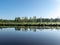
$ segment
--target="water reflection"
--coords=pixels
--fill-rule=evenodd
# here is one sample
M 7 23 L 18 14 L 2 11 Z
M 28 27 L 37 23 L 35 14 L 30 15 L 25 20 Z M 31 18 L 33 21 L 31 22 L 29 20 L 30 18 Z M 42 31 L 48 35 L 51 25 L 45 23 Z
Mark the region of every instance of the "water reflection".
M 36 29 L 39 29 L 41 31 L 45 29 L 51 29 L 51 31 L 54 29 L 59 30 L 60 28 L 59 26 L 13 26 L 15 27 L 7 26 L 0 26 L 0 29 L 7 28 L 15 28 L 16 31 L 21 31 L 22 28 L 22 30 L 27 32 L 29 28 L 30 31 L 34 30 L 32 31 L 36 32 Z
M 60 30 L 60 28 L 60 27 L 56 26 L 17 26 L 13 27 L 9 26 L 0 26 L 0 45 L 4 45 L 2 44 L 6 45 L 10 45 L 8 44 L 13 45 L 60 45 L 60 31 L 59 31 L 59 32 L 55 30 L 58 30 L 59 29 Z M 24 33 L 24 31 L 25 31 L 25 32 Z

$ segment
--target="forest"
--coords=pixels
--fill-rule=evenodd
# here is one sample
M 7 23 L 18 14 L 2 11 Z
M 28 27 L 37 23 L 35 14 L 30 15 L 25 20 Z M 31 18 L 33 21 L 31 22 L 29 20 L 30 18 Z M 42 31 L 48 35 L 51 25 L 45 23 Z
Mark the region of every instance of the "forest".
M 18 22 L 16 23 L 21 22 L 60 22 L 60 18 L 54 18 L 56 19 L 52 18 L 45 18 L 39 17 L 41 18 L 36 18 L 36 16 L 32 17 L 29 17 L 31 18 L 25 17 L 21 18 L 19 17 L 15 17 L 15 19 L 13 20 L 4 19 L 0 19 L 0 22 Z
M 13 26 L 22 26 L 26 25 L 24 26 L 29 25 L 27 26 L 32 25 L 36 26 L 37 24 L 37 26 L 40 25 L 59 25 L 60 27 L 60 18 L 54 18 L 56 19 L 52 18 L 45 18 L 39 17 L 41 18 L 36 18 L 36 16 L 32 17 L 29 18 L 27 17 L 20 18 L 22 17 L 15 17 L 15 19 L 13 20 L 4 19 L 0 19 L 0 26 L 10 26 L 8 25 Z

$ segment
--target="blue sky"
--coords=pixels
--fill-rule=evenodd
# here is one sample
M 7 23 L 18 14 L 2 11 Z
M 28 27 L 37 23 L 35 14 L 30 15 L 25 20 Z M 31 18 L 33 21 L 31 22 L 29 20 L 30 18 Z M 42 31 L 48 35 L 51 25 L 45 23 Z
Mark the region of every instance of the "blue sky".
M 36 16 L 38 18 L 42 17 L 47 18 L 49 18 L 54 17 L 52 18 L 60 17 L 60 0 L 0 0 L 0 20 L 1 18 L 4 19 L 14 19 L 16 17 L 26 17 L 24 16 L 31 17 Z

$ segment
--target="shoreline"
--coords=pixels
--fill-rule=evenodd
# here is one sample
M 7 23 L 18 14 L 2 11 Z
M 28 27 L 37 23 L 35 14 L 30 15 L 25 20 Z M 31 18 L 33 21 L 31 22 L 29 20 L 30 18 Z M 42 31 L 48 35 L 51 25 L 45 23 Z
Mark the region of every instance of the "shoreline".
M 60 24 L 0 24 L 0 26 L 60 26 Z

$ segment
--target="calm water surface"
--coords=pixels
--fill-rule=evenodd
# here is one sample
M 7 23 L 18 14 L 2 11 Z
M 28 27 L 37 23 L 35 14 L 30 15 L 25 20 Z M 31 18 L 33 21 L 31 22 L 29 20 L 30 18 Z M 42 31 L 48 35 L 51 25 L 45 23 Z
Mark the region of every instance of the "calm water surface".
M 48 28 L 38 27 L 39 28 L 35 27 L 31 27 L 25 28 L 27 27 L 23 28 L 25 27 L 22 28 L 20 27 L 17 27 L 13 28 L 1 28 L 0 31 L 0 45 L 60 45 L 60 29 L 53 28 L 49 28 L 48 26 Z

